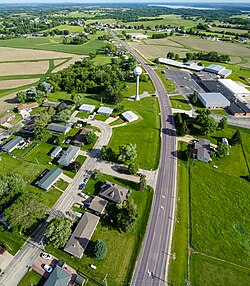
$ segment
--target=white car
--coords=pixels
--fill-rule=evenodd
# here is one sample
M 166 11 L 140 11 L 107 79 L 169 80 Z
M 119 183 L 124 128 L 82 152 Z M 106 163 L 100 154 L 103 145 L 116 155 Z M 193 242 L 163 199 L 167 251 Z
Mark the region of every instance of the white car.
M 41 257 L 42 255 L 42 258 L 49 260 L 53 259 L 52 258 L 52 255 L 48 253 L 44 253 L 46 252 L 42 253 Z
M 88 197 L 87 195 L 81 192 L 79 192 L 78 195 L 85 199 L 89 198 Z
M 45 264 L 44 266 L 44 270 L 49 273 L 51 273 L 53 269 L 50 265 Z

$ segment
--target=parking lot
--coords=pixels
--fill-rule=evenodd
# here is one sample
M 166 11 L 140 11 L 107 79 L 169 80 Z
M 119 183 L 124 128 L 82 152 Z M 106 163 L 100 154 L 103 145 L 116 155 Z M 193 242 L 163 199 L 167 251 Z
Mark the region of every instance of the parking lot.
M 176 85 L 177 88 L 181 94 L 193 94 L 194 90 L 198 91 L 199 92 L 204 92 L 202 88 L 198 85 L 192 77 L 192 76 L 193 75 L 188 72 L 180 70 L 168 69 L 167 68 L 165 76 L 166 78 L 167 79 L 173 81 Z

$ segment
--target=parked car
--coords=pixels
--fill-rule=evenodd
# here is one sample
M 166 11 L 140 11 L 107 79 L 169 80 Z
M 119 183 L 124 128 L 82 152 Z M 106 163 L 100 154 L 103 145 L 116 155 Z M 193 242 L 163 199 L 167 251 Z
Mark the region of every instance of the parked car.
M 44 270 L 49 273 L 51 273 L 53 269 L 50 265 L 46 264 L 44 266 Z
M 49 260 L 53 259 L 52 258 L 52 255 L 48 253 L 44 253 L 46 252 L 42 253 L 41 257 L 42 255 L 42 258 Z
M 87 195 L 81 192 L 79 193 L 78 194 L 78 195 L 85 199 L 89 198 L 88 197 Z
M 89 177 L 85 177 L 83 181 L 84 183 L 88 183 L 87 182 L 89 179 Z
M 83 190 L 85 188 L 86 184 L 84 183 L 82 183 L 81 185 L 80 183 L 79 190 Z
M 5 251 L 5 249 L 1 247 L 0 248 L 0 254 L 3 254 Z

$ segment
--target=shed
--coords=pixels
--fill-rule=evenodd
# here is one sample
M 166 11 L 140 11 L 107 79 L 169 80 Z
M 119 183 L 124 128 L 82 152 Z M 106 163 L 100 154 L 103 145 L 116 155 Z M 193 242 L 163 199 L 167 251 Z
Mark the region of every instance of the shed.
M 112 108 L 101 106 L 103 107 L 100 107 L 97 111 L 98 114 L 101 114 L 106 116 L 110 116 L 112 114 L 113 110 Z
M 50 156 L 53 158 L 57 157 L 60 152 L 62 151 L 62 147 L 60 146 L 58 146 L 52 151 Z
M 55 167 L 52 169 L 44 175 L 42 179 L 37 183 L 38 187 L 39 187 L 47 191 L 50 189 L 53 184 L 55 184 L 60 177 L 63 172 L 60 168 L 56 167 Z
M 84 104 L 82 104 L 79 109 L 80 111 L 88 113 L 92 113 L 94 111 L 95 107 L 94 105 Z
M 126 121 L 131 122 L 138 120 L 139 117 L 133 112 L 131 111 L 127 111 L 123 113 L 122 112 L 122 116 Z

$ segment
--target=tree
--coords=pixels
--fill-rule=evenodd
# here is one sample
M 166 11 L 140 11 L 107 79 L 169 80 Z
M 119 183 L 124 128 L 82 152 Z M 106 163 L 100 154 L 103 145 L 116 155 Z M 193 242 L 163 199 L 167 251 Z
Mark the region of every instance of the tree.
M 179 60 L 180 59 L 179 54 L 175 54 L 174 58 L 175 60 Z
M 111 147 L 105 146 L 103 146 L 101 150 L 101 156 L 103 160 L 111 161 L 115 156 L 115 152 L 113 151 Z
M 71 99 L 75 104 L 76 108 L 78 108 L 82 105 L 83 101 L 83 99 L 81 95 L 79 94 L 74 93 L 71 95 Z
M 96 139 L 96 136 L 94 132 L 93 131 L 89 131 L 85 133 L 84 136 L 84 143 L 88 145 L 88 144 L 92 144 Z
M 197 111 L 198 115 L 196 119 L 197 119 L 197 123 L 200 125 L 201 129 L 201 134 L 208 135 L 206 134 L 212 133 L 216 131 L 218 125 L 214 118 L 210 117 L 210 111 L 208 110 L 201 110 Z
M 46 125 L 50 122 L 51 118 L 50 114 L 47 111 L 42 113 L 35 119 L 34 134 L 35 139 L 39 140 L 43 140 L 49 133 L 47 129 L 46 130 Z
M 77 161 L 75 161 L 69 164 L 70 171 L 71 170 L 77 172 L 81 167 L 81 163 Z
M 229 155 L 229 147 L 227 143 L 223 142 L 219 142 L 217 148 L 217 153 L 218 157 L 226 157 L 224 156 Z
M 237 145 L 242 143 L 241 134 L 239 130 L 237 130 L 233 135 L 230 141 L 230 143 L 232 146 Z
M 54 246 L 54 247 L 59 248 L 64 247 L 68 240 L 71 234 L 71 229 L 72 223 L 68 219 L 62 218 L 56 218 L 51 220 L 47 226 L 45 231 L 45 235 L 46 241 Z
M 119 155 L 118 160 L 122 162 L 129 162 L 134 161 L 137 157 L 136 144 L 129 143 L 129 144 L 123 146 L 119 146 Z
M 143 191 L 147 189 L 147 187 L 146 176 L 144 174 L 140 174 L 140 180 L 138 184 L 138 189 L 139 191 Z
M 175 56 L 173 52 L 168 52 L 167 57 L 169 59 L 174 59 Z
M 0 206 L 11 203 L 13 201 L 21 194 L 23 193 L 25 188 L 26 184 L 24 180 L 20 174 L 14 173 L 5 173 L 0 175 Z
M 94 169 L 92 175 L 92 176 L 94 180 L 98 180 L 101 176 L 101 173 L 99 169 Z
M 218 129 L 222 129 L 221 130 L 227 127 L 227 118 L 223 117 L 219 122 L 218 125 Z
M 92 250 L 92 253 L 93 257 L 97 259 L 97 260 L 101 260 L 105 258 L 107 254 L 108 250 L 107 251 L 107 247 L 103 240 L 98 239 L 98 240 L 94 242 Z
M 41 194 L 28 192 L 25 192 L 9 207 L 4 212 L 5 217 L 8 221 L 12 228 L 17 228 L 21 234 L 23 230 L 29 229 L 41 219 L 45 217 L 45 213 L 47 210 L 45 206 L 44 199 Z
M 128 165 L 128 169 L 129 173 L 133 175 L 137 173 L 138 171 L 138 166 L 134 163 L 132 163 Z
M 198 92 L 196 91 L 195 90 L 191 98 L 191 103 L 196 104 L 198 100 Z
M 70 110 L 64 109 L 66 110 L 61 110 L 59 113 L 54 116 L 54 120 L 62 122 L 67 122 L 70 118 L 71 114 Z
M 17 93 L 17 98 L 20 103 L 24 103 L 26 101 L 27 97 L 27 95 L 25 91 L 21 91 Z
M 54 89 L 53 88 L 50 83 L 45 82 L 41 82 L 43 83 L 40 83 L 38 87 L 40 91 L 44 92 L 46 95 L 50 93 L 52 93 L 50 92 Z
M 122 208 L 119 211 L 117 215 L 117 226 L 120 231 L 125 231 L 123 232 L 131 231 L 134 229 L 137 216 L 138 216 L 138 210 L 137 206 L 131 198 L 129 198 L 124 204 Z
M 187 126 L 187 124 L 185 120 L 181 126 L 180 124 L 180 129 L 179 127 L 178 132 L 180 136 L 184 136 L 188 134 L 189 134 L 190 131 L 189 130 Z

